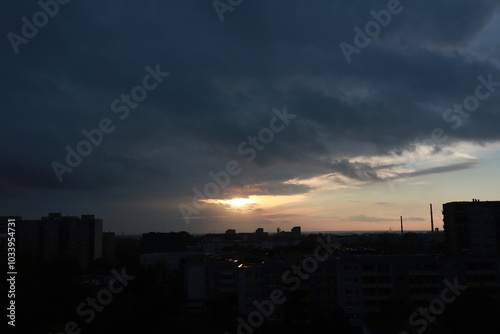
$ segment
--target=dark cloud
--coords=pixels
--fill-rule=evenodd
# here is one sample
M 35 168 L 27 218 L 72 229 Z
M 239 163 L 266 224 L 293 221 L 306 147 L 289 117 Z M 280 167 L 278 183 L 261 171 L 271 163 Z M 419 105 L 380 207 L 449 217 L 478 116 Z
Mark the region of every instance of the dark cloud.
M 426 219 L 425 218 L 417 217 L 410 217 L 408 218 L 404 218 L 405 221 L 426 221 Z
M 268 219 L 273 219 L 277 220 L 280 219 L 291 218 L 300 217 L 300 215 L 296 214 L 269 214 L 264 216 Z
M 71 2 L 61 7 L 58 14 L 15 54 L 7 38 L 2 43 L 2 117 L 0 137 L 0 185 L 4 188 L 1 212 L 23 211 L 33 215 L 41 215 L 50 207 L 93 211 L 97 210 L 118 220 L 124 218 L 131 227 L 141 215 L 151 202 L 161 207 L 154 212 L 156 223 L 177 226 L 182 221 L 176 208 L 179 202 L 189 200 L 194 187 L 201 187 L 210 181 L 208 172 L 224 170 L 228 160 L 237 159 L 243 170 L 220 195 L 227 198 L 234 196 L 307 194 L 315 188 L 289 181 L 330 174 L 368 183 L 384 181 L 381 171 L 392 166 L 353 161 L 356 156 L 387 156 L 413 149 L 415 138 L 428 138 L 436 126 L 445 129 L 449 136 L 448 145 L 461 141 L 488 143 L 499 140 L 499 94 L 492 95 L 460 130 L 454 131 L 441 117 L 445 110 L 474 92 L 478 76 L 491 74 L 500 82 L 500 71 L 489 61 L 471 61 L 465 53 L 487 25 L 500 3 L 492 0 L 464 1 L 402 2 L 404 8 L 369 46 L 354 56 L 351 65 L 347 64 L 339 47 L 340 41 L 353 42 L 354 26 L 362 26 L 371 19 L 370 11 L 386 8 L 387 0 L 362 3 L 335 1 L 310 2 L 294 1 L 246 1 L 220 22 L 210 1 L 191 0 L 171 2 L 146 1 Z M 88 157 L 59 183 L 51 167 L 53 161 L 64 163 L 66 145 L 74 147 L 84 138 L 81 131 L 96 128 L 102 118 L 110 118 L 116 127 Z M 112 102 L 142 82 L 147 67 L 157 65 L 171 74 L 121 121 L 111 109 Z M 284 107 L 297 117 L 249 162 L 238 151 L 238 145 L 269 125 L 274 109 Z M 0 17 L 2 31 L 21 34 L 22 16 L 30 17 L 40 9 L 35 2 L 6 3 Z M 398 175 L 403 178 L 473 168 L 474 163 L 464 163 Z M 440 155 L 443 149 L 436 147 L 433 154 Z
M 412 172 L 406 173 L 402 173 L 397 177 L 413 177 L 426 175 L 435 174 L 446 173 L 456 171 L 472 168 L 479 162 L 477 161 L 466 161 L 468 162 L 457 163 L 446 166 L 442 166 L 430 168 Z
M 366 181 L 380 181 L 380 178 L 374 168 L 369 164 L 365 163 L 353 162 L 355 163 L 350 162 L 346 159 L 333 163 L 333 169 L 343 175 L 355 180 Z
M 344 220 L 350 221 L 367 222 L 383 222 L 396 221 L 400 221 L 400 218 L 387 218 L 375 217 L 367 216 L 362 214 L 355 216 L 348 217 Z M 404 217 L 404 221 L 426 221 L 426 219 L 419 217 L 410 217 L 408 218 Z
M 315 188 L 306 185 L 296 184 L 287 184 L 276 182 L 272 184 L 243 185 L 241 182 L 235 182 L 235 184 L 228 186 L 220 197 L 221 198 L 229 199 L 234 198 L 246 198 L 251 195 L 266 196 L 288 196 L 302 194 L 306 194 Z
M 393 221 L 396 219 L 385 218 L 381 218 L 365 216 L 366 215 L 360 214 L 362 215 L 353 216 L 346 218 L 346 220 L 351 221 L 370 222 L 378 222 Z

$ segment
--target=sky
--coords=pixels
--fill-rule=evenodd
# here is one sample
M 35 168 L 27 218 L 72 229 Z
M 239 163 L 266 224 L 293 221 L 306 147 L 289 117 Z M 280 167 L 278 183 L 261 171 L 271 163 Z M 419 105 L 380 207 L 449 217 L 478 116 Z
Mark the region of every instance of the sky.
M 155 231 L 222 232 L 230 228 L 246 233 L 260 227 L 269 232 L 301 226 L 303 231 L 399 230 L 399 216 L 403 216 L 406 230 L 430 230 L 429 203 L 434 205 L 435 226 L 442 229 L 441 204 L 452 201 L 499 200 L 500 125 L 500 2 L 494 0 L 378 1 L 219 0 L 144 1 L 114 0 L 103 2 L 56 0 L 22 1 L 4 3 L 0 23 L 4 36 L 1 48 L 0 215 L 19 215 L 32 220 L 56 211 L 68 215 L 94 214 L 104 220 L 104 231 L 133 234 Z

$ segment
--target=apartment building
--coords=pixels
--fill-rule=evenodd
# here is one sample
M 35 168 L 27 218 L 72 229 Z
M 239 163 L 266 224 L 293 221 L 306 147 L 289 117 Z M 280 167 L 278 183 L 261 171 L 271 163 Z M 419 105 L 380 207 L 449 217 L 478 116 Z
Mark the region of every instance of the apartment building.
M 449 251 L 453 254 L 500 254 L 500 201 L 480 201 L 475 199 L 471 202 L 452 202 L 443 204 L 444 228 L 448 242 Z
M 427 306 L 430 301 L 440 298 L 441 293 L 446 286 L 445 280 L 480 289 L 492 298 L 498 299 L 500 295 L 500 258 L 493 256 L 414 255 L 357 255 L 341 254 L 319 263 L 317 269 L 301 278 L 284 273 L 291 273 L 293 266 L 297 266 L 301 261 L 296 259 L 281 260 L 272 259 L 257 263 L 233 263 L 227 260 L 222 262 L 208 259 L 191 263 L 186 266 L 186 291 L 190 300 L 194 298 L 199 303 L 222 292 L 236 292 L 238 300 L 237 305 L 239 315 L 247 315 L 256 310 L 255 303 L 268 298 L 274 289 L 282 290 L 288 301 L 300 306 L 301 311 L 294 319 L 300 318 L 305 323 L 318 314 L 328 315 L 339 309 L 345 311 L 352 325 L 361 325 L 368 314 L 391 313 L 396 310 Z M 290 307 L 278 307 L 268 321 L 280 321 L 290 316 Z
M 48 216 L 33 220 L 25 220 L 19 216 L 0 217 L 0 233 L 7 229 L 7 221 L 14 218 L 16 221 L 16 250 L 18 254 L 29 254 L 35 257 L 41 257 L 45 259 L 60 257 L 74 258 L 77 262 L 80 268 L 86 269 L 91 261 L 101 257 L 102 255 L 102 219 L 98 219 L 94 215 L 68 216 L 63 216 L 59 213 L 49 213 Z

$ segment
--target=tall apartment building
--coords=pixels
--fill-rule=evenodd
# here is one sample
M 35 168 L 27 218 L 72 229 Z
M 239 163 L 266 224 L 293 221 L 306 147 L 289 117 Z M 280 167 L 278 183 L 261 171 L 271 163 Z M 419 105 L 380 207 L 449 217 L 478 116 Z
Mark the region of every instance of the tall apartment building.
M 211 258 L 186 263 L 185 269 L 185 286 L 189 306 L 197 305 L 198 309 L 202 309 L 203 303 L 224 293 L 236 293 L 238 313 L 244 317 L 257 310 L 255 303 L 268 299 L 273 290 L 281 289 L 289 302 L 304 311 L 291 314 L 290 307 L 276 307 L 274 313 L 267 318 L 269 322 L 280 321 L 286 318 L 307 322 L 316 315 L 327 315 L 339 309 L 346 313 L 352 325 L 360 326 L 366 317 L 375 314 L 386 314 L 402 309 L 428 307 L 430 301 L 441 298 L 442 292 L 446 285 L 445 280 L 467 286 L 470 289 L 479 289 L 491 298 L 500 300 L 500 257 L 492 255 L 481 256 L 475 255 L 358 255 L 341 254 L 319 263 L 315 271 L 308 273 L 307 279 L 301 280 L 291 273 L 293 266 L 300 264 L 294 259 L 280 260 L 276 259 L 264 261 L 260 263 L 236 263 L 232 261 Z
M 449 251 L 453 254 L 500 254 L 500 201 L 484 201 L 474 200 L 471 202 L 451 202 L 443 205 L 444 227 L 448 243 Z
M 184 283 L 186 295 L 188 302 L 187 307 L 188 311 L 200 311 L 207 300 L 227 297 L 237 292 L 237 268 L 239 264 L 237 260 L 219 258 L 215 256 L 211 256 L 204 259 L 199 259 L 188 262 L 185 266 Z
M 16 221 L 16 245 L 18 254 L 29 254 L 35 257 L 40 257 L 47 259 L 58 257 L 65 257 L 74 258 L 77 262 L 80 268 L 86 269 L 90 261 L 102 257 L 102 230 L 103 224 L 102 219 L 97 219 L 94 215 L 70 216 L 63 216 L 59 213 L 49 213 L 48 216 L 33 220 L 25 220 L 18 216 L 14 217 L 0 217 L 0 233 L 7 229 L 7 220 L 14 218 Z

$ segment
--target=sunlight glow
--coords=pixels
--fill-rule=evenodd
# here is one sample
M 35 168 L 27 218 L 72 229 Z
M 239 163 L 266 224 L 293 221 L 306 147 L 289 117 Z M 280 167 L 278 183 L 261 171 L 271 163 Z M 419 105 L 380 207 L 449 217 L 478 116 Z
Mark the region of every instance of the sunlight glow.
M 233 206 L 241 206 L 247 204 L 254 203 L 254 200 L 251 198 L 233 198 L 235 199 L 227 200 L 223 200 L 222 202 L 226 204 L 229 204 Z

